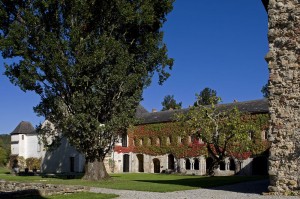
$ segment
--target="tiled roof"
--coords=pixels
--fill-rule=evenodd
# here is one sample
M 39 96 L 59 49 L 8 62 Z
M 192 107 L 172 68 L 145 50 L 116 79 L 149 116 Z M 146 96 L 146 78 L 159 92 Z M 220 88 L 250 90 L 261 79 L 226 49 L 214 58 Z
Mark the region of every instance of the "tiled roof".
M 255 100 L 242 102 L 237 102 L 225 104 L 221 104 L 217 105 L 217 109 L 221 111 L 223 111 L 231 109 L 236 106 L 241 112 L 247 112 L 251 114 L 265 113 L 269 112 L 267 99 L 263 99 L 259 100 Z M 138 118 L 141 124 L 159 123 L 166 122 L 174 121 L 174 117 L 176 113 L 185 113 L 189 110 L 187 107 L 186 109 L 174 110 L 160 111 L 162 112 L 145 113 L 143 114 L 139 117 Z
M 139 117 L 144 114 L 149 113 L 143 106 L 139 105 L 137 108 L 136 113 L 136 117 Z
M 18 125 L 11 134 L 11 135 L 20 134 L 30 134 L 35 133 L 35 129 L 34 128 L 30 122 L 23 121 L 18 124 Z

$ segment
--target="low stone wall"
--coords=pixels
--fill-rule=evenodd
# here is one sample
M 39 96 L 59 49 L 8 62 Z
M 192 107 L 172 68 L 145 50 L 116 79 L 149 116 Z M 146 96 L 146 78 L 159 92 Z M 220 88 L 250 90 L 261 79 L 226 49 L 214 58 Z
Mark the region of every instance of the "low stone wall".
M 81 192 L 85 191 L 89 191 L 90 187 L 81 186 L 77 186 L 57 185 L 53 184 L 33 183 L 24 183 L 1 180 L 0 181 L 0 198 L 14 198 L 29 195 L 34 195 L 47 196 L 57 194 L 67 194 Z

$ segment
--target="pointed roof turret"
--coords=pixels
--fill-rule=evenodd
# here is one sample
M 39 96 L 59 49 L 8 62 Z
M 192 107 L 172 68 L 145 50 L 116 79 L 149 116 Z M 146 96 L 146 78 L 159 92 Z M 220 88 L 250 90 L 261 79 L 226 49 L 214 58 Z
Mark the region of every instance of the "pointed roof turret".
M 11 135 L 20 134 L 30 134 L 35 133 L 35 129 L 34 128 L 30 122 L 29 122 L 24 121 L 20 122 L 16 128 L 15 128 L 11 134 Z

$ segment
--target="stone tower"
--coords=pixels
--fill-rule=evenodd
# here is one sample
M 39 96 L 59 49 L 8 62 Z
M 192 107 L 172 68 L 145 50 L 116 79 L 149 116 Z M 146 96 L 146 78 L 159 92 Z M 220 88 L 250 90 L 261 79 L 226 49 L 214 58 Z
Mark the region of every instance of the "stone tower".
M 269 139 L 272 143 L 270 151 L 269 164 L 270 184 L 269 191 L 278 194 L 284 194 L 299 193 L 300 187 L 300 0 L 262 0 L 267 8 L 269 19 L 269 31 L 268 35 L 269 43 L 269 51 L 266 57 L 269 67 L 270 76 L 269 77 L 269 89 L 270 93 L 269 102 L 269 107 L 271 119 L 270 124 Z

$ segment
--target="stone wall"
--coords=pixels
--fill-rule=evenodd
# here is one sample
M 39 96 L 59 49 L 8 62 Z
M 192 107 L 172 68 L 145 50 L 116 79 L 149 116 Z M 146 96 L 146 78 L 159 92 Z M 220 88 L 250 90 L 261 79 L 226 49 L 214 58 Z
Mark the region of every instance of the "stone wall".
M 269 52 L 265 58 L 268 62 L 270 75 L 269 80 L 269 87 L 270 95 L 269 100 L 271 120 L 270 124 L 269 139 L 272 143 L 269 160 L 269 166 L 270 182 L 269 191 L 275 194 L 298 194 L 300 187 L 300 97 L 300 17 L 300 0 L 269 0 L 268 10 L 269 20 L 269 31 L 268 35 L 269 43 Z
M 28 195 L 36 195 L 45 196 L 57 194 L 66 194 L 80 192 L 85 191 L 89 191 L 89 187 L 80 186 L 76 186 L 56 185 L 52 184 L 34 183 L 24 183 L 1 180 L 0 181 L 0 198 L 15 198 Z

